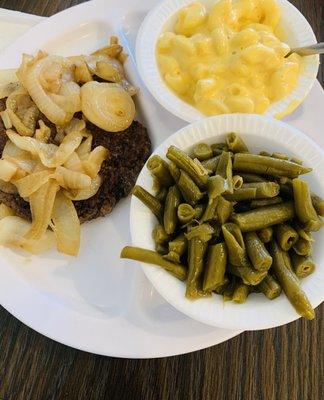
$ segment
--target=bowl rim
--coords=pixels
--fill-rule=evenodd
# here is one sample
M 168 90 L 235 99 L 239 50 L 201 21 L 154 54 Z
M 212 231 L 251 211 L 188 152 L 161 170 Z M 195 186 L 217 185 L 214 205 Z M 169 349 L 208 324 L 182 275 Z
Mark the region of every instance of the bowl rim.
M 194 1 L 195 0 L 163 0 L 147 14 L 142 23 L 137 35 L 135 47 L 135 54 L 136 62 L 140 77 L 145 84 L 151 94 L 159 104 L 172 114 L 183 120 L 191 123 L 206 116 L 197 109 L 179 98 L 166 84 L 160 74 L 156 59 L 156 41 L 167 21 L 175 15 L 180 9 Z M 300 76 L 296 88 L 289 94 L 279 101 L 272 103 L 264 115 L 280 119 L 285 116 L 291 114 L 303 101 L 306 98 L 313 86 L 317 76 L 319 68 L 319 55 L 306 57 L 304 72 Z M 293 30 L 301 30 L 299 35 L 300 39 L 295 43 L 297 47 L 315 43 L 317 42 L 315 34 L 309 23 L 302 13 L 292 4 L 287 0 L 277 0 L 282 9 L 289 17 L 289 25 L 287 20 L 287 27 Z M 210 0 L 199 0 L 203 3 L 210 2 Z M 296 37 L 296 31 L 293 36 Z
M 292 322 L 300 317 L 289 304 L 289 309 L 283 306 L 284 316 L 276 314 L 270 321 L 257 321 L 250 325 L 243 321 L 235 321 L 223 320 L 220 315 L 217 321 L 210 315 L 197 312 L 190 306 L 191 302 L 183 297 L 179 300 L 179 296 L 174 297 L 174 285 L 184 284 L 174 278 L 165 271 L 148 264 L 140 263 L 144 273 L 157 291 L 165 300 L 179 311 L 188 316 L 202 323 L 213 326 L 226 329 L 258 330 L 272 328 Z M 223 135 L 227 132 L 231 131 L 231 123 L 236 124 L 235 119 L 241 119 L 247 126 L 255 121 L 268 126 L 268 134 L 264 129 L 259 136 L 272 140 L 272 128 L 279 128 L 287 132 L 287 129 L 293 135 L 293 139 L 298 139 L 302 146 L 307 145 L 312 147 L 315 151 L 319 166 L 316 170 L 318 175 L 321 169 L 320 166 L 324 167 L 324 151 L 314 141 L 301 131 L 294 127 L 281 121 L 258 115 L 252 114 L 224 114 L 226 115 L 215 116 L 197 121 L 182 128 L 173 134 L 155 149 L 152 155 L 159 154 L 180 137 L 186 135 L 188 130 L 193 130 L 199 134 L 200 127 L 209 124 L 214 128 L 218 124 L 222 124 L 228 128 L 222 128 L 224 133 L 218 133 L 213 136 L 206 136 L 205 140 Z M 139 212 L 142 224 L 145 216 L 150 215 L 150 220 L 154 219 L 150 212 L 143 206 L 136 197 L 132 195 L 130 211 L 130 229 L 132 242 L 135 247 L 139 241 L 138 236 L 142 230 L 135 214 Z M 316 284 L 320 285 L 324 285 L 324 263 L 317 267 Z M 313 306 L 316 307 L 324 301 L 323 293 L 321 289 L 320 296 L 317 292 L 316 299 L 311 300 Z M 142 184 L 140 181 L 149 175 L 145 165 L 138 178 L 136 184 Z M 265 311 L 269 307 L 271 308 L 276 300 L 266 302 L 261 300 L 261 309 Z M 190 147 L 204 139 L 204 137 L 199 137 L 194 142 L 186 143 L 186 146 Z M 169 283 L 173 281 L 171 290 L 166 288 L 165 281 Z M 211 299 L 201 299 L 198 303 L 203 304 Z M 283 301 L 287 306 L 290 302 L 285 298 Z M 302 284 L 307 285 L 307 281 L 305 279 Z M 320 188 L 324 191 L 323 183 Z M 215 310 L 220 311 L 215 305 Z M 160 284 L 161 279 L 165 282 Z M 285 297 L 281 295 L 279 299 Z M 280 140 L 285 141 L 284 137 Z M 152 184 L 152 178 L 149 183 Z M 312 296 L 313 292 L 308 294 Z M 320 270 L 321 274 L 317 271 Z

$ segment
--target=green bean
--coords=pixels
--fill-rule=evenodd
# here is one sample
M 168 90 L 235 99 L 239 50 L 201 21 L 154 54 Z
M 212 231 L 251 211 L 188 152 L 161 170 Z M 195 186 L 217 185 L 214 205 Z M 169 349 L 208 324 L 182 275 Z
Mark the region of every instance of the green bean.
M 313 206 L 319 216 L 324 216 L 324 200 L 315 194 L 313 193 L 311 193 L 311 198 Z
M 227 248 L 228 248 L 229 262 L 236 266 L 245 266 L 249 264 L 246 251 L 245 245 L 242 234 L 240 228 L 235 224 L 231 223 L 227 223 L 222 226 L 222 230 Z
M 306 230 L 314 231 L 318 231 L 322 226 L 322 222 L 319 218 L 312 204 L 308 183 L 299 179 L 294 179 L 292 182 L 293 188 L 295 207 L 296 213 L 298 218 L 303 225 Z
M 257 271 L 253 269 L 251 265 L 241 267 L 235 266 L 231 264 L 228 264 L 227 267 L 228 271 L 232 274 L 236 276 L 241 278 L 245 284 L 255 286 L 259 284 L 264 278 L 267 274 L 267 271 Z
M 195 227 L 191 227 L 189 231 L 185 235 L 188 240 L 190 240 L 197 237 L 198 238 L 203 242 L 207 242 L 211 239 L 214 232 L 214 228 L 210 225 L 205 223 L 202 224 Z
M 244 201 L 254 199 L 256 198 L 257 190 L 256 188 L 246 188 L 242 187 L 241 189 L 236 190 L 231 194 L 225 194 L 224 197 L 227 200 L 232 202 L 237 201 Z
M 270 157 L 250 154 L 242 153 L 238 153 L 234 155 L 234 160 L 233 169 L 237 171 L 242 171 L 244 172 L 262 174 L 276 177 L 285 176 L 295 178 L 296 176 L 310 172 L 312 169 L 301 166 L 290 161 L 282 160 Z
M 221 224 L 223 224 L 228 221 L 233 211 L 233 203 L 228 201 L 222 196 L 220 196 L 218 200 L 217 208 L 216 210 L 218 219 Z
M 213 157 L 213 152 L 210 145 L 209 145 L 205 143 L 200 143 L 195 146 L 193 151 L 194 157 L 201 161 L 207 160 Z
M 260 271 L 268 271 L 272 263 L 272 259 L 270 255 L 262 242 L 258 236 L 255 232 L 246 232 L 243 236 L 247 252 L 248 255 L 254 269 Z
M 148 169 L 155 178 L 159 181 L 162 186 L 164 186 L 168 187 L 174 184 L 174 181 L 170 173 L 169 168 L 167 162 L 163 160 L 160 156 L 156 155 L 151 157 L 148 161 L 147 166 Z
M 166 255 L 168 252 L 168 247 L 164 244 L 156 243 L 155 248 L 156 252 L 162 255 Z
M 271 157 L 284 160 L 289 160 L 289 156 L 286 155 L 286 154 L 278 152 L 273 152 L 275 153 L 272 153 Z
M 211 145 L 211 148 L 213 152 L 214 156 L 216 156 L 220 155 L 223 151 L 227 151 L 229 150 L 227 144 L 225 143 L 216 143 Z
M 295 253 L 296 252 L 291 252 L 291 258 L 293 269 L 295 273 L 298 278 L 304 278 L 308 276 L 313 273 L 316 267 L 314 262 L 313 261 L 310 257 L 301 256 Z
M 260 150 L 259 155 L 264 156 L 271 157 L 271 153 L 270 153 L 266 151 L 261 151 Z
M 293 227 L 296 231 L 297 232 L 299 237 L 305 240 L 310 242 L 314 242 L 313 236 L 312 236 L 311 232 L 308 232 L 306 231 L 302 228 L 300 226 L 295 220 L 293 226 Z
M 295 163 L 298 164 L 302 165 L 303 163 L 303 161 L 295 157 L 291 157 L 293 158 L 290 158 L 290 161 Z
M 153 176 L 153 180 L 152 189 L 155 193 L 156 192 L 160 191 L 162 187 L 160 183 L 157 178 Z
M 217 219 L 217 213 L 216 213 L 218 202 L 218 198 L 216 198 L 209 200 L 209 201 L 201 218 L 200 223 L 207 222 L 212 220 Z
M 152 237 L 155 243 L 160 244 L 164 244 L 170 241 L 170 237 L 166 232 L 164 228 L 161 224 L 157 224 L 154 228 L 152 232 Z
M 232 174 L 232 162 L 231 153 L 227 152 L 223 152 L 220 157 L 216 170 L 216 175 L 220 175 L 223 179 L 224 177 L 225 183 L 224 188 L 226 193 L 233 193 Z
M 274 197 L 265 199 L 261 199 L 253 200 L 250 205 L 251 210 L 252 209 L 266 206 L 278 204 L 282 203 L 282 198 L 278 196 Z
M 195 211 L 191 205 L 185 203 L 181 203 L 183 204 L 180 204 L 177 211 L 177 215 L 179 220 L 181 224 L 186 224 L 191 222 L 195 217 Z
M 166 197 L 168 192 L 168 188 L 165 186 L 163 186 L 163 188 L 162 186 L 158 192 L 155 197 L 161 202 L 165 202 Z
M 286 202 L 281 204 L 263 207 L 242 213 L 236 214 L 232 216 L 232 221 L 238 225 L 243 232 L 260 230 L 264 228 L 284 222 L 290 219 L 294 216 L 294 204 L 291 202 Z
M 203 167 L 209 171 L 210 171 L 211 174 L 216 172 L 214 171 L 216 171 L 220 156 L 216 156 L 207 160 L 203 161 L 202 162 Z
M 182 233 L 173 240 L 169 242 L 169 252 L 164 257 L 169 260 L 176 263 L 181 263 L 181 259 L 182 255 L 186 252 L 188 244 L 185 235 Z
M 230 283 L 229 277 L 225 276 L 223 282 L 213 291 L 216 293 L 222 295 Z
M 226 142 L 229 149 L 230 150 L 234 153 L 242 153 L 246 152 L 249 153 L 249 149 L 239 135 L 238 135 L 234 133 L 228 133 L 226 137 Z
M 260 239 L 263 243 L 268 243 L 272 240 L 273 236 L 273 228 L 271 227 L 266 227 L 268 228 L 264 228 L 258 231 L 257 232 L 258 235 Z
M 187 173 L 181 170 L 180 172 L 180 176 L 178 182 L 178 186 L 182 194 L 185 199 L 189 204 L 194 205 L 200 200 L 202 199 L 204 195 L 196 184 Z
M 256 183 L 249 183 L 243 184 L 242 188 L 254 188 L 257 190 L 256 195 L 256 199 L 261 199 L 270 197 L 271 198 L 276 196 L 279 194 L 280 188 L 279 184 L 278 184 L 274 182 L 258 182 Z
M 282 290 L 281 287 L 278 282 L 274 279 L 272 275 L 268 273 L 264 279 L 257 285 L 257 287 L 268 299 L 272 300 L 280 296 Z
M 208 197 L 211 199 L 214 199 L 226 191 L 227 185 L 227 184 L 224 178 L 219 175 L 215 175 L 217 176 L 213 176 L 208 179 L 207 188 Z
M 192 238 L 194 239 L 189 240 L 188 249 L 188 259 L 189 267 L 188 276 L 186 284 L 186 297 L 193 300 L 201 297 L 205 297 L 207 293 L 202 290 L 201 285 L 201 276 L 203 271 L 204 263 L 204 257 L 207 247 L 207 243 L 202 241 L 197 237 Z
M 298 234 L 294 228 L 287 224 L 282 223 L 276 226 L 274 231 L 275 233 L 275 237 L 280 247 L 285 251 L 289 251 L 292 246 L 297 242 L 299 237 Z
M 225 243 L 219 243 L 215 245 L 209 246 L 208 251 L 207 260 L 205 268 L 204 280 L 203 285 L 203 290 L 208 291 L 214 291 L 220 286 L 224 284 L 225 277 L 225 273 L 227 261 L 227 248 Z
M 235 175 L 232 177 L 232 181 L 233 189 L 236 190 L 237 190 L 241 188 L 243 184 L 243 178 L 239 175 Z
M 161 202 L 155 197 L 148 192 L 143 188 L 137 185 L 136 185 L 133 190 L 133 195 L 134 195 L 144 204 L 148 207 L 151 211 L 159 220 L 162 218 L 163 212 L 163 206 Z
M 235 282 L 229 282 L 231 283 L 227 285 L 223 291 L 223 294 L 222 292 L 224 302 L 231 301 L 233 300 L 233 296 L 235 287 Z
M 281 285 L 284 292 L 291 303 L 294 307 L 298 314 L 308 319 L 313 319 L 315 315 L 314 311 L 306 295 L 300 287 L 299 281 L 292 269 L 289 255 L 281 249 L 275 241 L 272 241 L 270 247 L 270 252 L 273 258 L 273 269 Z
M 294 251 L 299 255 L 306 256 L 310 256 L 312 253 L 312 242 L 309 241 L 302 238 L 299 238 L 298 240 L 293 246 Z
M 180 177 L 180 169 L 175 163 L 171 161 L 169 164 L 169 170 L 171 175 L 175 182 L 179 182 L 178 181 Z
M 265 178 L 259 175 L 255 174 L 244 173 L 240 173 L 240 175 L 243 179 L 244 183 L 252 183 L 261 182 L 265 182 L 266 180 Z
M 181 169 L 188 173 L 188 174 L 194 181 L 198 186 L 203 188 L 207 183 L 208 178 L 208 174 L 206 170 L 198 160 L 194 160 L 189 157 L 186 153 L 174 146 L 169 146 L 166 156 L 172 161 Z
M 164 227 L 167 234 L 173 234 L 176 228 L 178 220 L 177 217 L 177 210 L 181 202 L 181 195 L 179 189 L 175 186 L 171 186 L 169 189 L 167 197 L 165 203 L 163 219 L 164 223 Z
M 168 261 L 163 258 L 163 256 L 153 251 L 140 248 L 136 247 L 127 246 L 123 248 L 120 257 L 123 258 L 130 259 L 145 263 L 153 264 L 161 267 L 170 273 L 177 278 L 184 281 L 187 277 L 187 269 L 182 265 L 175 264 Z
M 198 204 L 194 209 L 195 210 L 195 214 L 194 219 L 199 220 L 201 219 L 199 218 L 201 218 L 203 214 L 205 209 L 205 205 L 202 204 Z
M 250 292 L 250 286 L 247 285 L 242 282 L 238 283 L 237 283 L 234 288 L 234 292 L 232 297 L 232 301 L 239 304 L 245 303 L 248 296 Z

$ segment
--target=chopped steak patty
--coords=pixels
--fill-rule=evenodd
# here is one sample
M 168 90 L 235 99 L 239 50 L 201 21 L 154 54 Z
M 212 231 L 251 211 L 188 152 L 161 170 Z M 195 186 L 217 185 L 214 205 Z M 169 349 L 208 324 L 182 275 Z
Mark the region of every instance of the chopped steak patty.
M 108 159 L 103 163 L 100 173 L 102 180 L 102 184 L 96 195 L 87 200 L 74 202 L 79 217 L 81 222 L 88 221 L 105 215 L 111 212 L 116 204 L 122 197 L 126 197 L 131 191 L 136 181 L 138 175 L 149 155 L 151 150 L 151 143 L 146 128 L 142 126 L 139 122 L 134 121 L 128 129 L 119 133 L 109 133 L 100 129 L 91 123 L 87 123 L 87 128 L 91 133 L 93 137 L 93 148 L 100 145 L 106 147 L 109 151 Z M 22 199 L 19 195 L 8 194 L 0 191 L 0 201 L 12 208 L 17 215 L 27 219 L 31 219 L 29 204 Z M 7 139 L 1 117 L 0 120 L 0 155 L 1 155 Z M 39 117 L 54 131 L 54 126 L 43 116 Z M 5 109 L 4 101 L 0 101 L 0 111 Z

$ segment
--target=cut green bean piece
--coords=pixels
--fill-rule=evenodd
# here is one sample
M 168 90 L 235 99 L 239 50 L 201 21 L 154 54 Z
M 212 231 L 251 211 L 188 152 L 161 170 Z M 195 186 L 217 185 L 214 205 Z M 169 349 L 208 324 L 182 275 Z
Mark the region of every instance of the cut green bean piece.
M 322 226 L 322 222 L 318 216 L 312 204 L 308 183 L 299 179 L 294 179 L 292 182 L 293 188 L 295 208 L 297 216 L 300 221 L 303 225 L 306 230 L 314 231 L 318 231 Z
M 186 251 L 188 245 L 187 240 L 184 234 L 185 233 L 182 233 L 173 240 L 169 242 L 169 251 L 167 255 L 165 255 L 165 258 L 173 262 L 177 263 L 181 263 L 181 258 Z
M 155 197 L 148 192 L 143 188 L 137 185 L 136 185 L 133 190 L 133 195 L 137 197 L 140 201 L 148 207 L 151 211 L 159 220 L 162 218 L 163 212 L 163 206 L 161 202 Z
M 256 197 L 257 199 L 270 198 L 277 196 L 279 194 L 280 188 L 279 184 L 278 184 L 274 182 L 257 182 L 255 183 L 249 183 L 243 184 L 242 188 L 255 188 L 256 190 Z
M 191 222 L 195 217 L 195 211 L 193 207 L 189 204 L 184 203 L 180 204 L 177 211 L 177 215 L 179 220 L 181 224 L 186 224 Z
M 295 163 L 298 164 L 302 165 L 303 163 L 303 161 L 295 157 L 291 157 L 293 158 L 290 158 L 290 161 Z
M 170 237 L 166 232 L 164 228 L 161 224 L 157 224 L 154 228 L 152 233 L 152 237 L 155 243 L 160 244 L 164 244 L 170 241 Z
M 223 295 L 224 292 L 230 283 L 230 281 L 228 277 L 226 276 L 225 275 L 224 280 L 214 291 L 216 293 L 220 295 Z
M 295 273 L 298 278 L 304 278 L 308 276 L 314 272 L 316 267 L 314 262 L 313 261 L 310 257 L 301 256 L 295 253 L 296 252 L 291 252 L 291 258 L 293 269 Z
M 298 234 L 294 228 L 287 224 L 280 224 L 275 227 L 275 237 L 280 247 L 285 251 L 289 251 L 293 245 L 295 245 L 299 238 Z
M 226 223 L 229 219 L 233 211 L 233 203 L 228 201 L 222 196 L 220 196 L 218 200 L 217 209 L 216 209 L 219 222 L 222 224 Z
M 164 203 L 168 192 L 168 188 L 166 186 L 162 186 L 164 187 L 161 187 L 155 197 L 161 202 Z
M 236 303 L 241 304 L 245 303 L 248 296 L 250 292 L 250 286 L 249 286 L 242 282 L 235 284 L 232 300 Z
M 270 153 L 267 151 L 261 151 L 260 150 L 259 155 L 269 157 L 271 157 L 271 153 Z
M 214 199 L 227 190 L 227 184 L 225 179 L 219 175 L 215 175 L 217 176 L 213 176 L 208 179 L 207 188 L 208 197 L 211 199 Z
M 180 177 L 180 169 L 176 164 L 171 161 L 169 164 L 169 170 L 172 177 L 176 183 L 177 183 Z
M 293 250 L 299 255 L 306 256 L 310 256 L 312 253 L 312 242 L 309 241 L 302 238 L 299 238 L 297 242 L 293 245 Z
M 314 311 L 306 295 L 302 290 L 298 279 L 292 269 L 290 258 L 287 252 L 284 252 L 278 245 L 275 241 L 272 241 L 270 247 L 270 252 L 273 258 L 273 269 L 280 284 L 287 297 L 291 303 L 294 307 L 298 314 L 308 319 L 313 319 L 315 315 Z
M 290 158 L 290 157 L 283 153 L 277 152 L 273 152 L 275 153 L 272 153 L 271 157 L 284 160 L 289 160 Z
M 211 146 L 205 143 L 200 143 L 195 146 L 193 151 L 194 157 L 201 161 L 207 160 L 213 157 L 213 152 Z
M 224 197 L 227 200 L 232 202 L 237 201 L 244 201 L 254 199 L 256 198 L 257 190 L 256 188 L 246 188 L 242 187 L 241 189 L 236 190 L 231 194 L 225 194 Z
M 204 264 L 204 257 L 207 247 L 207 243 L 202 241 L 197 237 L 195 237 L 189 241 L 188 248 L 188 261 L 189 267 L 188 276 L 186 284 L 186 297 L 192 300 L 207 296 L 208 292 L 203 291 L 201 282 L 201 278 L 203 270 Z
M 207 183 L 208 178 L 208 174 L 206 170 L 200 162 L 196 159 L 194 160 L 189 157 L 186 153 L 174 146 L 169 146 L 167 153 L 167 157 L 172 161 L 181 169 L 189 174 L 189 175 L 199 187 L 204 187 Z
M 244 183 L 250 183 L 263 182 L 268 181 L 265 178 L 259 175 L 255 174 L 244 173 L 240 173 L 240 175 L 243 179 Z
M 252 231 L 257 231 L 267 227 L 281 223 L 291 219 L 294 215 L 294 204 L 291 202 L 286 202 L 281 204 L 263 207 L 242 213 L 232 215 L 232 221 L 238 225 L 243 232 Z
M 187 269 L 182 265 L 172 263 L 167 260 L 163 258 L 163 256 L 153 251 L 140 248 L 136 247 L 127 246 L 123 248 L 120 257 L 123 258 L 130 259 L 145 263 L 152 264 L 156 265 L 161 267 L 170 273 L 177 278 L 184 281 L 187 277 Z
M 202 199 L 204 195 L 196 184 L 187 173 L 181 170 L 180 171 L 180 176 L 178 182 L 178 186 L 184 198 L 189 204 L 194 205 L 200 200 Z
M 195 210 L 195 214 L 194 219 L 199 220 L 201 219 L 199 218 L 201 218 L 203 214 L 205 209 L 205 205 L 202 204 L 198 204 L 194 209 Z
M 181 202 L 181 195 L 179 189 L 175 186 L 171 186 L 169 189 L 167 197 L 165 203 L 163 220 L 164 222 L 164 226 L 166 233 L 170 235 L 173 234 L 176 228 L 178 220 L 177 215 L 177 211 L 179 206 Z
M 228 248 L 229 262 L 236 266 L 245 266 L 249 265 L 249 260 L 248 262 L 247 255 L 245 245 L 242 234 L 240 228 L 235 224 L 231 223 L 227 223 L 222 226 L 222 230 L 227 248 Z
M 160 156 L 156 155 L 150 158 L 147 164 L 148 169 L 155 178 L 159 181 L 162 186 L 164 186 L 168 187 L 174 184 L 174 181 L 170 173 L 169 168 L 167 162 L 163 160 Z
M 311 193 L 311 198 L 313 206 L 314 207 L 316 211 L 319 216 L 324 216 L 324 200 L 315 194 L 313 193 Z
M 274 279 L 272 275 L 268 273 L 264 279 L 257 285 L 257 287 L 268 299 L 272 300 L 280 296 L 280 295 L 282 291 L 281 287 L 278 282 Z
M 242 187 L 243 183 L 243 178 L 239 175 L 235 175 L 232 177 L 232 181 L 233 189 L 234 191 L 240 189 Z
M 212 174 L 216 171 L 220 156 L 216 156 L 214 157 L 204 161 L 202 161 L 202 164 L 205 169 L 209 171 L 210 174 Z
M 232 172 L 232 162 L 231 153 L 227 152 L 223 152 L 220 157 L 217 167 L 216 171 L 216 175 L 218 175 L 222 177 L 225 181 L 224 188 L 226 193 L 233 193 Z
M 217 198 L 209 200 L 209 201 L 201 218 L 200 223 L 206 222 L 217 219 L 217 213 L 216 213 L 218 202 L 218 198 Z
M 268 271 L 272 264 L 272 258 L 262 242 L 258 236 L 255 232 L 246 232 L 243 236 L 248 256 L 251 261 L 252 265 L 256 270 L 261 271 Z
M 223 151 L 227 151 L 229 150 L 227 144 L 225 143 L 215 143 L 217 144 L 212 144 L 211 147 L 212 150 L 214 155 L 216 156 L 220 155 Z
M 313 170 L 311 168 L 307 168 L 289 161 L 274 158 L 265 156 L 242 153 L 238 153 L 234 155 L 234 159 L 233 168 L 235 171 L 239 171 L 251 173 L 262 174 L 276 177 L 285 176 L 289 177 L 294 178 L 302 174 L 308 173 Z
M 228 133 L 226 137 L 226 143 L 229 149 L 230 150 L 234 153 L 245 153 L 245 152 L 249 153 L 249 149 L 248 148 L 240 136 L 235 133 Z
M 276 197 L 264 199 L 260 199 L 254 200 L 251 202 L 250 207 L 252 209 L 268 206 L 282 203 L 283 201 L 281 197 L 277 196 Z
M 259 284 L 265 277 L 267 275 L 267 271 L 258 271 L 254 269 L 253 269 L 251 265 L 241 267 L 235 266 L 231 264 L 228 264 L 227 267 L 228 271 L 232 274 L 236 276 L 241 278 L 245 284 L 255 286 Z
M 189 231 L 185 235 L 188 240 L 190 240 L 194 238 L 199 238 L 202 242 L 207 242 L 211 239 L 214 232 L 214 228 L 210 225 L 206 223 L 201 224 L 195 227 L 191 227 Z
M 225 243 L 220 243 L 208 247 L 208 251 L 207 260 L 205 268 L 205 272 L 203 286 L 204 291 L 214 291 L 220 286 L 224 284 L 225 277 L 225 273 L 227 261 L 227 248 Z
M 266 227 L 268 228 L 264 228 L 258 231 L 257 232 L 258 235 L 260 239 L 263 243 L 268 243 L 272 240 L 273 236 L 273 228 L 271 227 Z
M 168 252 L 168 246 L 165 244 L 156 243 L 155 248 L 156 252 L 162 255 L 166 255 Z
M 305 231 L 301 226 L 295 221 L 294 220 L 293 227 L 296 231 L 297 232 L 299 237 L 305 240 L 310 242 L 314 242 L 313 236 L 312 236 L 311 232 Z

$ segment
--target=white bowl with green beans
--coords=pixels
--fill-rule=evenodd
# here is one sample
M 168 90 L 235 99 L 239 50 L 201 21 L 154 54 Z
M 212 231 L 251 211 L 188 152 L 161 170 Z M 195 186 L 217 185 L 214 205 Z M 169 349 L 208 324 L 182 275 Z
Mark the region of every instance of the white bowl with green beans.
M 324 211 L 324 153 L 313 141 L 300 131 L 282 122 L 255 115 L 231 114 L 204 119 L 187 126 L 173 135 L 156 149 L 139 176 L 132 198 L 130 224 L 133 245 L 122 248 L 121 257 L 132 259 L 140 262 L 144 272 L 158 292 L 173 306 L 190 317 L 208 325 L 231 329 L 255 330 L 270 328 L 291 322 L 301 316 L 307 319 L 315 318 L 314 310 L 323 300 L 324 274 L 324 259 L 322 218 Z

